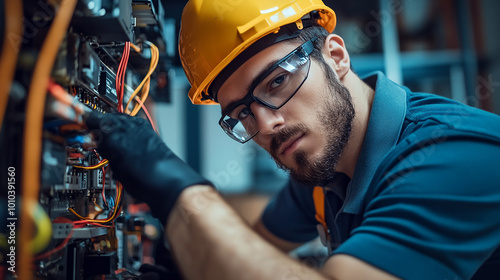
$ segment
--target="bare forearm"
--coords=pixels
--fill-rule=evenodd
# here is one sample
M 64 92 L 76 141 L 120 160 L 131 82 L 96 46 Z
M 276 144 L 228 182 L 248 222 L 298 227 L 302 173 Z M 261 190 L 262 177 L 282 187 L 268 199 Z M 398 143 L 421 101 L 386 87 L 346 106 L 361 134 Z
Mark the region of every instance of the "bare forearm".
M 254 232 L 250 228 L 224 201 L 212 188 L 195 186 L 187 189 L 181 195 L 167 225 L 167 236 L 175 257 L 186 279 L 325 279 L 319 273 L 292 259 L 266 242 Z

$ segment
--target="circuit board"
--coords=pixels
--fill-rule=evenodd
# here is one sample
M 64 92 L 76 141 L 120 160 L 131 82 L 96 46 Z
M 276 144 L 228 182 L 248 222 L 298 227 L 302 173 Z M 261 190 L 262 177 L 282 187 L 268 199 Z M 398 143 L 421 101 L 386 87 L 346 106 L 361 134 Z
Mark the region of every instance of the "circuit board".
M 22 1 L 2 1 L 2 11 L 5 15 L 1 36 L 3 45 L 12 48 L 16 61 L 10 69 L 12 73 L 2 121 L 1 148 L 2 181 L 11 182 L 3 185 L 0 197 L 2 208 L 0 212 L 3 224 L 0 239 L 0 279 L 125 279 L 127 275 L 132 275 L 145 260 L 153 257 L 155 244 L 159 243 L 161 226 L 149 213 L 147 206 L 128 197 L 120 183 L 114 179 L 109 163 L 97 151 L 98 135 L 87 130 L 82 120 L 84 112 L 119 113 L 148 117 L 146 99 L 150 97 L 168 100 L 168 85 L 158 84 L 156 78 L 160 76 L 165 77 L 171 57 L 166 54 L 165 45 L 173 43 L 165 32 L 169 23 L 165 22 L 163 4 L 157 0 L 63 0 L 59 1 L 27 0 Z M 9 23 L 18 21 L 19 31 Z M 49 69 L 43 74 L 42 67 Z

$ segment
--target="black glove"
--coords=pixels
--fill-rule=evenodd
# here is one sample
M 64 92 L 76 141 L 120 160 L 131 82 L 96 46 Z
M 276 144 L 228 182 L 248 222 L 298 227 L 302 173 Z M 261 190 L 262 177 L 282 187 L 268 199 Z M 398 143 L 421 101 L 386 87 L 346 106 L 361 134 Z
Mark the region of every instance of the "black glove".
M 153 215 L 163 223 L 165 223 L 173 206 L 181 192 L 186 188 L 193 185 L 213 185 L 204 178 L 173 153 L 160 138 L 145 119 L 129 116 L 124 114 L 112 113 L 103 114 L 92 112 L 86 119 L 87 127 L 93 132 L 98 143 L 98 151 L 105 158 L 109 160 L 114 176 L 122 183 L 124 187 L 132 196 L 145 202 L 150 206 Z
M 142 272 L 142 274 L 136 278 L 139 280 L 180 280 L 182 279 L 180 275 L 176 269 L 172 271 L 160 265 L 142 264 L 140 268 L 139 267 L 139 272 Z

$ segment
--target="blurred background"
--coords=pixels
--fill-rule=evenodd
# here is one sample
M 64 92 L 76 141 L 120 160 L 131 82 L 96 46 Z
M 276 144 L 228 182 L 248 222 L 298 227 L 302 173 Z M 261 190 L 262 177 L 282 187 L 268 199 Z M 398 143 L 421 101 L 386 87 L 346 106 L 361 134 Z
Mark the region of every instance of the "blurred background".
M 344 38 L 355 71 L 361 76 L 374 71 L 384 71 L 391 79 L 416 91 L 428 92 L 445 96 L 476 107 L 499 114 L 500 110 L 500 39 L 498 35 L 500 0 L 365 0 L 335 1 L 323 1 L 337 13 L 338 22 L 335 32 Z M 242 145 L 228 138 L 217 124 L 220 114 L 220 106 L 192 106 L 187 97 L 189 87 L 180 64 L 176 47 L 180 19 L 183 7 L 187 1 L 168 0 L 164 2 L 166 16 L 171 27 L 171 41 L 167 47 L 172 53 L 172 67 L 169 73 L 169 90 L 166 103 L 156 103 L 153 109 L 162 136 L 169 146 L 192 166 L 215 183 L 222 193 L 226 194 L 230 202 L 250 220 L 255 219 L 268 198 L 286 183 L 286 174 L 279 170 L 267 154 L 252 143 Z

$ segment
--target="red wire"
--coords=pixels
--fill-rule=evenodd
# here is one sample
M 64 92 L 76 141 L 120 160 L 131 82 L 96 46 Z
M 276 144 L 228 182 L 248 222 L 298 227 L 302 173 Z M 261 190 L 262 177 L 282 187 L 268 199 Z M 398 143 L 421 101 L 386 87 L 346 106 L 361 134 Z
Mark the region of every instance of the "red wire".
M 88 223 L 86 224 L 96 226 L 110 228 L 113 226 L 107 225 L 106 225 L 95 223 Z
M 119 70 L 117 74 L 117 82 L 118 80 L 117 87 L 118 107 L 118 111 L 123 113 L 123 103 L 125 78 L 126 68 L 127 66 L 130 53 L 130 42 L 126 42 L 124 48 L 121 61 L 120 63 Z
M 123 60 L 123 53 L 121 58 L 120 63 L 118 67 L 118 69 L 116 73 L 115 85 L 117 98 L 117 108 L 119 112 L 120 110 L 120 102 L 119 104 L 120 96 L 120 79 L 122 70 Z
M 104 221 L 108 220 L 112 218 L 112 220 L 106 222 L 113 222 L 114 224 L 114 220 L 118 217 L 122 207 L 121 208 L 121 205 L 119 209 L 116 208 L 120 202 L 123 198 L 123 188 L 119 182 L 117 180 L 116 184 L 116 188 L 115 205 L 115 209 L 113 209 L 107 219 L 98 219 L 84 220 L 74 221 L 73 223 L 74 225 L 79 224 L 77 225 L 86 224 L 91 224 L 96 222 L 94 221 Z
M 55 248 L 47 252 L 40 255 L 38 255 L 33 259 L 36 260 L 40 260 L 46 258 L 59 251 L 63 249 L 69 242 L 72 236 L 73 232 L 72 230 L 69 235 L 66 237 L 64 241 Z
M 106 159 L 101 159 L 103 160 L 100 160 L 97 164 L 89 166 L 85 166 L 83 167 L 92 168 L 98 166 L 98 165 L 103 163 Z M 74 165 L 77 166 L 81 166 L 79 165 Z M 79 155 L 77 154 L 76 154 L 74 155 Z
M 102 194 L 103 203 L 108 207 L 109 207 L 107 201 L 105 197 L 105 179 L 106 173 L 109 167 L 109 164 L 106 168 L 102 167 L 102 189 L 101 196 Z
M 125 76 L 126 66 L 127 68 L 130 52 L 130 42 L 126 42 L 125 44 L 126 56 L 124 63 L 124 67 L 122 76 L 121 93 L 121 99 L 120 104 L 122 112 L 123 112 L 123 106 L 124 90 L 125 80 Z
M 106 168 L 102 167 L 101 166 L 102 172 L 102 190 L 101 194 L 103 201 L 103 202 L 108 208 L 108 204 L 107 201 L 105 197 L 105 179 L 106 173 L 109 167 L 109 164 Z M 101 162 L 103 159 L 98 153 L 96 149 L 94 149 L 94 152 L 97 157 Z
M 120 63 L 119 70 L 117 74 L 117 82 L 118 80 L 117 88 L 117 92 L 118 104 L 117 104 L 119 113 L 120 112 L 124 112 L 123 111 L 122 105 L 123 93 L 121 89 L 121 85 L 123 82 L 122 78 L 123 74 L 124 71 L 125 73 L 124 64 L 126 57 L 126 46 L 124 46 L 124 50 L 122 54 L 122 57 Z
M 159 134 L 149 113 L 143 102 L 138 98 L 134 99 L 139 103 L 145 113 L 155 132 L 159 135 Z
M 118 103 L 118 108 L 117 106 L 118 111 L 123 113 L 123 104 L 124 88 L 124 84 L 126 68 L 127 66 L 130 53 L 130 42 L 126 42 L 124 48 L 121 60 L 118 69 L 116 76 L 116 88 Z

